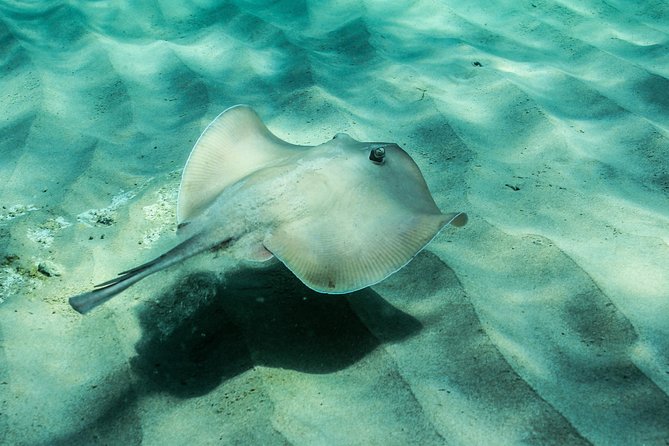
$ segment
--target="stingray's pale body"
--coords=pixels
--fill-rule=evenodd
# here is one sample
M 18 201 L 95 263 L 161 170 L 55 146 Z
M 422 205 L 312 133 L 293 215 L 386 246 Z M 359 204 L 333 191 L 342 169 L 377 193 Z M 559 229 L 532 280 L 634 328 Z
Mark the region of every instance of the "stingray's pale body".
M 178 234 L 183 241 L 172 250 L 145 264 L 122 273 L 116 278 L 99 285 L 92 291 L 70 298 L 71 305 L 78 311 L 84 313 L 101 304 L 143 278 L 203 251 L 233 248 L 237 254 L 247 259 L 263 261 L 276 256 L 306 285 L 317 291 L 327 293 L 346 293 L 377 283 L 406 264 L 448 223 L 461 227 L 467 220 L 465 213 L 442 214 L 437 207 L 418 168 L 408 154 L 395 144 L 360 142 L 343 133 L 318 146 L 296 146 L 279 139 L 266 128 L 253 110 L 246 106 L 235 106 L 220 114 L 205 130 L 196 144 L 184 169 L 177 206 Z

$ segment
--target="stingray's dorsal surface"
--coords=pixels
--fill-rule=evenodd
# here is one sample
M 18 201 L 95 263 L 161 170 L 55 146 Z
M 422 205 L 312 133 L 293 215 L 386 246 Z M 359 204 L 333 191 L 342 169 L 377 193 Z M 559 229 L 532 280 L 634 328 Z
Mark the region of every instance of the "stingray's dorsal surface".
M 312 171 L 304 170 L 287 195 L 271 202 L 267 211 L 282 216 L 281 208 L 294 197 L 301 197 L 307 211 L 297 215 L 284 215 L 280 224 L 268 228 L 260 246 L 252 251 L 266 250 L 284 263 L 297 277 L 314 290 L 326 293 L 345 293 L 360 289 L 380 281 L 405 265 L 447 224 L 464 225 L 467 216 L 458 213 L 442 214 L 434 202 L 419 168 L 407 153 L 396 144 L 360 142 L 345 134 L 338 134 L 333 140 L 317 146 L 295 146 L 273 135 L 250 107 L 240 105 L 228 109 L 219 115 L 205 130 L 194 147 L 184 170 L 178 202 L 178 217 L 181 222 L 197 217 L 198 213 L 212 203 L 223 190 L 243 178 L 261 175 L 263 168 L 286 160 L 296 166 L 308 164 L 305 160 L 320 156 L 321 164 Z M 383 155 L 383 162 L 374 162 L 370 157 L 370 151 L 381 148 Z M 270 196 L 274 191 L 269 188 L 264 194 Z
M 321 207 L 314 203 L 310 212 L 298 219 L 286 222 L 268 234 L 263 245 L 280 260 L 309 287 L 319 292 L 336 294 L 351 292 L 377 283 L 403 267 L 447 225 L 462 226 L 468 221 L 465 213 L 442 214 L 436 205 L 417 165 L 403 149 L 393 143 L 361 143 L 343 134 L 347 147 L 338 163 L 341 168 L 318 172 L 318 180 L 303 180 L 305 195 L 320 182 L 332 186 L 319 194 L 327 198 Z M 384 150 L 384 159 L 381 164 L 370 160 L 370 154 L 376 147 Z
M 237 105 L 227 109 L 216 117 L 203 132 L 194 146 L 183 170 L 177 205 L 177 223 L 181 224 L 196 216 L 217 198 L 222 191 L 242 178 L 283 157 L 295 155 L 295 151 L 308 149 L 310 147 L 290 144 L 280 139 L 270 132 L 252 108 L 244 105 Z
M 204 251 L 236 247 L 247 253 L 254 253 L 250 258 L 262 260 L 275 256 L 309 287 L 323 293 L 347 293 L 375 284 L 404 266 L 446 225 L 462 226 L 468 221 L 465 213 L 441 214 L 417 165 L 407 153 L 395 143 L 360 142 L 345 134 L 338 134 L 332 140 L 317 146 L 298 146 L 285 142 L 271 133 L 251 108 L 239 105 L 225 110 L 205 129 L 192 150 L 183 172 L 177 206 L 178 224 L 194 223 L 180 234 L 188 237 L 171 250 L 149 262 L 121 273 L 118 277 L 98 285 L 95 290 L 70 298 L 70 304 L 84 314 L 145 277 Z

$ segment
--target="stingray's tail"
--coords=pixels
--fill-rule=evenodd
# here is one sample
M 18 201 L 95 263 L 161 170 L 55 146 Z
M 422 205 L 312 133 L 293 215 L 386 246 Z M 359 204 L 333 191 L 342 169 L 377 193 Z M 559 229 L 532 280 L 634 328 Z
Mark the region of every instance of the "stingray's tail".
M 70 305 L 78 312 L 84 314 L 104 303 L 134 284 L 146 277 L 154 273 L 207 249 L 207 247 L 198 242 L 198 235 L 186 240 L 162 255 L 144 264 L 121 273 L 115 278 L 103 283 L 96 285 L 94 290 L 69 298 Z

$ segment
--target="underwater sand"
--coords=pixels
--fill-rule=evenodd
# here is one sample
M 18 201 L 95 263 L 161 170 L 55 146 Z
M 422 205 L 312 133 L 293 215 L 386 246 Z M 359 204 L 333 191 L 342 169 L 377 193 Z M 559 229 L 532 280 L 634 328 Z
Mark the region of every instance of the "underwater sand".
M 0 4 L 0 444 L 266 444 L 322 445 L 491 444 L 667 444 L 669 437 L 669 4 L 665 1 L 582 0 L 416 1 L 261 2 L 257 1 L 22 2 L 7 0 Z M 66 299 L 157 255 L 175 243 L 175 204 L 181 170 L 199 133 L 220 111 L 239 102 L 252 105 L 275 134 L 295 144 L 319 144 L 342 130 L 361 140 L 398 142 L 417 161 L 442 211 L 467 211 L 471 220 L 465 228 L 444 230 L 410 265 L 378 285 L 347 296 L 319 295 L 306 288 L 278 262 L 260 267 L 205 255 L 147 279 L 88 316 L 76 314 Z

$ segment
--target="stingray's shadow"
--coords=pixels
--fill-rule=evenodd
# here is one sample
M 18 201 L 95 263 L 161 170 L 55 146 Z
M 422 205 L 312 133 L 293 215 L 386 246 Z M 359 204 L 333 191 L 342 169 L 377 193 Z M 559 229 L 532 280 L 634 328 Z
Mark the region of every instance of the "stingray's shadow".
M 176 287 L 141 308 L 139 314 L 143 335 L 136 345 L 137 356 L 132 359 L 133 370 L 146 386 L 145 391 L 165 391 L 180 397 L 193 397 L 208 393 L 223 381 L 257 365 L 292 369 L 310 373 L 327 373 L 342 369 L 356 362 L 379 345 L 379 340 L 373 336 L 349 305 L 348 299 L 364 299 L 366 314 L 378 318 L 375 324 L 387 327 L 383 342 L 404 339 L 422 328 L 417 320 L 391 306 L 369 288 L 347 296 L 319 294 L 306 287 L 279 263 L 262 269 L 246 269 L 227 274 L 222 280 L 212 273 L 196 273 L 182 279 Z

